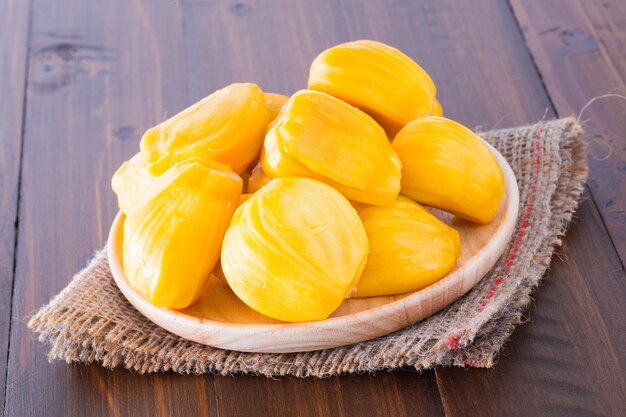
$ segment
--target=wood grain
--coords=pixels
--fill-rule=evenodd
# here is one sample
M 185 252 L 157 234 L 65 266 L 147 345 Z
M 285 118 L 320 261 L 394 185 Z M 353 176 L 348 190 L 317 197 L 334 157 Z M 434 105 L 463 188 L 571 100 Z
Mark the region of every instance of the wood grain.
M 11 303 L 14 269 L 15 232 L 19 222 L 17 215 L 19 178 L 21 154 L 25 83 L 27 63 L 29 1 L 11 0 L 0 2 L 0 91 L 2 95 L 0 102 L 0 267 L 0 389 L 5 392 L 7 357 L 11 319 Z M 0 401 L 0 415 L 4 408 L 4 401 Z
M 364 375 L 323 379 L 308 379 L 286 378 L 272 379 L 261 377 L 242 376 L 217 378 L 216 393 L 219 405 L 218 410 L 221 415 L 246 417 L 255 415 L 270 416 L 296 415 L 301 417 L 312 416 L 331 416 L 338 417 L 361 416 L 444 416 L 433 372 L 418 375 L 415 371 L 401 371 L 393 373 L 381 372 L 374 375 Z
M 14 303 L 14 325 L 11 335 L 6 416 L 156 415 L 214 415 L 215 406 L 211 377 L 189 378 L 168 374 L 145 377 L 123 371 L 110 372 L 96 366 L 69 366 L 64 363 L 47 363 L 46 348 L 37 342 L 22 320 L 65 286 L 70 278 L 105 241 L 106 233 L 116 211 L 116 202 L 110 188 L 110 177 L 119 164 L 136 151 L 139 137 L 143 130 L 188 105 L 181 7 L 169 1 L 124 1 L 88 2 L 67 0 L 52 2 L 34 0 L 33 5 L 27 116 L 25 126 L 22 195 Z
M 579 223 L 571 228 L 565 242 L 565 247 L 555 259 L 546 283 L 535 296 L 536 304 L 529 314 L 532 323 L 522 326 L 507 345 L 499 364 L 492 370 L 437 369 L 438 381 L 447 415 L 528 415 L 539 410 L 550 415 L 618 415 L 624 404 L 624 396 L 617 391 L 624 389 L 624 357 L 620 349 L 625 332 L 623 324 L 615 320 L 623 309 L 623 268 L 593 201 L 588 199 L 582 206 Z M 549 3 L 523 2 L 525 8 L 533 3 L 535 12 L 530 20 L 569 14 L 568 6 L 564 5 L 551 11 Z M 551 88 L 550 79 L 542 74 L 549 91 L 574 92 L 578 83 L 574 77 Z M 499 84 L 503 94 L 515 94 L 516 88 L 523 88 L 521 79 L 515 88 L 507 87 L 508 78 L 500 77 L 493 82 Z M 612 180 L 617 193 L 625 187 L 617 174 Z M 570 71 L 569 66 L 554 74 L 555 78 L 562 77 Z M 552 103 L 548 99 L 534 111 L 545 107 L 552 109 Z M 612 118 L 620 112 L 614 108 L 606 111 Z M 522 30 L 527 34 L 528 26 L 523 23 Z M 524 405 L 520 407 L 519 398 L 524 398 Z M 459 386 L 467 387 L 462 391 L 457 390 Z M 489 401 L 484 400 L 484 395 L 489 395 Z M 584 232 L 574 232 L 584 227 Z M 526 77 L 534 77 L 531 71 Z
M 587 108 L 582 115 L 589 142 L 589 160 L 590 169 L 589 186 L 624 266 L 626 260 L 626 137 L 624 133 L 626 129 L 626 2 L 619 0 L 604 0 L 600 2 L 591 2 L 583 0 L 557 0 L 542 2 L 512 0 L 511 4 L 557 112 L 561 116 L 578 115 L 586 103 L 595 97 L 611 93 L 623 96 L 598 100 Z
M 608 236 L 604 233 L 602 221 L 592 201 L 588 200 L 581 205 L 579 219 L 569 230 L 566 241 L 566 249 L 554 258 L 550 275 L 538 294 L 529 314 L 531 322 L 520 327 L 507 345 L 497 366 L 489 370 L 447 369 L 437 373 L 447 415 L 514 416 L 527 416 L 536 413 L 553 416 L 619 416 L 626 407 L 624 388 L 626 384 L 626 354 L 623 347 L 626 342 L 626 328 L 622 318 L 626 316 L 626 277 Z

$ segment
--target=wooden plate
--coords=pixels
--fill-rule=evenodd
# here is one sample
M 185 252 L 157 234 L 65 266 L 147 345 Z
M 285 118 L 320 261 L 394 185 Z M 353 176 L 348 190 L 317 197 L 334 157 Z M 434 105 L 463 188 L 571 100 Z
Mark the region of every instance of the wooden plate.
M 154 323 L 175 334 L 198 343 L 231 350 L 251 352 L 293 352 L 315 350 L 351 344 L 381 336 L 398 330 L 423 319 L 446 307 L 466 293 L 491 269 L 505 249 L 515 226 L 518 213 L 519 193 L 515 177 L 509 165 L 497 150 L 487 144 L 499 161 L 505 176 L 505 195 L 495 220 L 487 226 L 479 226 L 456 218 L 444 212 L 434 211 L 436 215 L 455 227 L 461 234 L 462 254 L 454 270 L 441 280 L 423 290 L 396 296 L 374 297 L 362 299 L 348 299 L 326 320 L 301 323 L 285 323 L 267 318 L 253 311 L 237 298 L 224 281 L 213 276 L 209 281 L 201 307 L 193 306 L 183 311 L 171 310 L 154 306 L 131 288 L 123 271 L 122 248 L 124 214 L 119 212 L 112 225 L 107 246 L 109 262 L 113 276 L 122 293 L 135 308 Z

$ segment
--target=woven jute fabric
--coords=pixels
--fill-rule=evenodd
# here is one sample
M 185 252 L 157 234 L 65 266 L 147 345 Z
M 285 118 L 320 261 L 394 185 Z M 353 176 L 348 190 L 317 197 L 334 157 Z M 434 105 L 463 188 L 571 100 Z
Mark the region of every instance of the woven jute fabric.
M 524 321 L 524 313 L 531 300 L 530 296 L 546 272 L 555 249 L 559 246 L 583 191 L 587 169 L 582 129 L 572 117 L 523 127 L 492 131 L 481 135 L 504 155 L 515 173 L 520 190 L 519 218 L 508 247 L 492 270 L 466 295 L 444 310 L 422 321 L 387 336 L 349 346 L 310 352 L 282 354 L 247 353 L 224 350 L 202 345 L 180 338 L 155 325 L 140 314 L 127 302 L 114 283 L 104 251 L 98 252 L 85 269 L 76 274 L 67 287 L 30 318 L 29 325 L 39 336 L 40 340 L 50 345 L 49 358 L 82 363 L 97 362 L 108 368 L 121 366 L 142 373 L 170 371 L 188 374 L 215 373 L 223 374 L 248 373 L 271 376 L 282 375 L 323 377 L 347 373 L 364 372 L 408 366 L 423 369 L 441 365 L 492 367 L 498 354 L 516 326 Z

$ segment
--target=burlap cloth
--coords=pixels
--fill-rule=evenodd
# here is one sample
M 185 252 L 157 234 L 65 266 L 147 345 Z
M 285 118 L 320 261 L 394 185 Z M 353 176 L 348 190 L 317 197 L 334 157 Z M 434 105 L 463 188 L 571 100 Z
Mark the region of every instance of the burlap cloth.
M 121 366 L 141 373 L 167 371 L 196 374 L 209 372 L 223 374 L 243 373 L 323 377 L 346 373 L 363 372 L 407 366 L 423 369 L 441 365 L 492 367 L 498 353 L 517 325 L 523 322 L 523 315 L 531 300 L 530 295 L 542 278 L 577 206 L 587 174 L 582 128 L 571 117 L 524 127 L 493 131 L 481 135 L 498 149 L 508 161 L 516 175 L 520 190 L 520 207 L 517 225 L 508 247 L 494 268 L 465 296 L 438 314 L 390 335 L 354 345 L 319 351 L 287 354 L 262 354 L 227 351 L 190 342 L 161 329 L 146 319 L 127 302 L 114 283 L 104 251 L 98 252 L 86 268 L 77 274 L 66 288 L 32 316 L 28 324 L 39 335 L 39 339 L 50 344 L 49 358 L 82 363 L 98 362 L 108 368 Z

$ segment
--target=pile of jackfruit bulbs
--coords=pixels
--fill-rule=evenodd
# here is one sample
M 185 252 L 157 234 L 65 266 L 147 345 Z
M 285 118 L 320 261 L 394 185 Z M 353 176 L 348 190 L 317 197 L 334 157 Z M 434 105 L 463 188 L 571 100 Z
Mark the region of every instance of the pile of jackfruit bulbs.
M 253 83 L 231 84 L 145 132 L 140 143 L 140 152 L 122 164 L 111 181 L 125 219 L 123 225 L 123 268 L 131 286 L 154 305 L 181 310 L 197 302 L 211 273 L 224 278 L 235 294 L 251 309 L 273 319 L 296 322 L 326 319 L 347 298 L 400 294 L 421 289 L 448 275 L 460 256 L 460 234 L 423 206 L 435 207 L 477 224 L 488 224 L 495 216 L 504 193 L 504 175 L 495 157 L 475 133 L 455 121 L 444 118 L 433 81 L 419 65 L 397 49 L 379 42 L 362 40 L 337 45 L 321 53 L 311 64 L 308 86 L 289 97 L 264 92 Z

